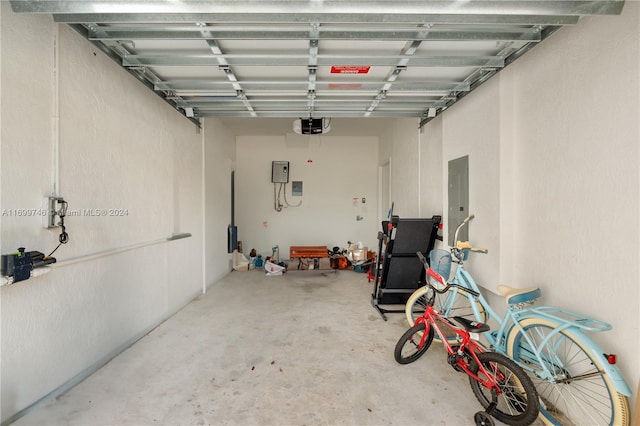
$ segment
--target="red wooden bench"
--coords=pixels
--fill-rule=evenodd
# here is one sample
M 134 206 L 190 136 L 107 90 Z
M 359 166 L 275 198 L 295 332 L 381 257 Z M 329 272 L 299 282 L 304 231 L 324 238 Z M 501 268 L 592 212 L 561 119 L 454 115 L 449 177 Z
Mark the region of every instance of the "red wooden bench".
M 311 258 L 328 258 L 328 250 L 326 246 L 290 246 L 290 259 Z

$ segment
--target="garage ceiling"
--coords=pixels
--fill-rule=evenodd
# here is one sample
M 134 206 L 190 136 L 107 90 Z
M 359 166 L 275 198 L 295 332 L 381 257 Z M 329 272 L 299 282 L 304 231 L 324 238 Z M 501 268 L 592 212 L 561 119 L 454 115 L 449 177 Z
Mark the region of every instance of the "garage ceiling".
M 328 117 L 419 117 L 423 124 L 466 95 L 563 26 L 577 24 L 581 16 L 589 15 L 620 14 L 624 0 L 575 1 L 565 0 L 460 0 L 456 1 L 416 0 L 300 0 L 206 1 L 184 0 L 148 1 L 53 1 L 12 0 L 14 12 L 51 14 L 55 22 L 68 24 L 101 49 L 179 111 L 196 122 L 202 117 L 322 118 Z

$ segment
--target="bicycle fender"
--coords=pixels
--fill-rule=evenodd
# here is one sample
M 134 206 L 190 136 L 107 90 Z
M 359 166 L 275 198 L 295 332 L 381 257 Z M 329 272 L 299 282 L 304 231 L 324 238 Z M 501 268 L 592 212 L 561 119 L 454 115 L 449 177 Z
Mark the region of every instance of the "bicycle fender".
M 632 397 L 632 391 L 624 379 L 617 365 L 609 363 L 605 355 L 605 351 L 596 344 L 593 340 L 580 330 L 572 327 L 570 332 L 575 335 L 585 344 L 592 356 L 600 361 L 606 373 L 609 377 L 618 393 L 628 397 Z
M 588 336 L 577 327 L 557 324 L 557 332 L 566 331 L 575 337 L 586 349 L 592 357 L 600 362 L 604 371 L 611 381 L 616 391 L 624 396 L 631 397 L 632 391 L 624 379 L 617 365 L 610 364 L 605 356 L 605 351 L 601 348 Z M 538 319 L 538 316 L 527 316 L 519 318 L 519 320 L 528 319 Z M 509 336 L 511 332 L 517 326 L 511 325 L 509 332 L 505 335 Z M 550 322 L 547 318 L 546 321 Z

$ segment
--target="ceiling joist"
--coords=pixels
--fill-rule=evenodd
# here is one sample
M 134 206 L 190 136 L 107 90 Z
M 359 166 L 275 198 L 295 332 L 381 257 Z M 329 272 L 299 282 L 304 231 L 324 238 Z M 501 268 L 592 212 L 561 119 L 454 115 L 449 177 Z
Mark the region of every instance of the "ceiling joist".
M 531 28 L 426 28 L 422 29 L 397 27 L 393 26 L 389 27 L 346 30 L 328 29 L 324 27 L 313 30 L 272 28 L 266 25 L 262 28 L 250 30 L 240 27 L 236 29 L 221 29 L 214 27 L 208 27 L 206 36 L 201 30 L 195 28 L 173 27 L 169 26 L 149 28 L 141 28 L 106 26 L 94 27 L 89 29 L 89 39 L 94 40 L 160 40 L 164 39 L 183 40 L 199 40 L 203 39 L 228 40 L 284 40 L 288 39 L 317 40 L 397 40 L 448 41 L 518 41 L 533 42 L 540 41 L 540 30 L 538 26 Z
M 577 24 L 582 16 L 621 14 L 624 0 L 287 0 L 134 0 L 10 0 L 15 13 L 51 14 L 55 22 L 69 25 L 176 109 L 194 121 L 209 117 L 419 117 L 422 125 L 461 99 L 564 26 Z

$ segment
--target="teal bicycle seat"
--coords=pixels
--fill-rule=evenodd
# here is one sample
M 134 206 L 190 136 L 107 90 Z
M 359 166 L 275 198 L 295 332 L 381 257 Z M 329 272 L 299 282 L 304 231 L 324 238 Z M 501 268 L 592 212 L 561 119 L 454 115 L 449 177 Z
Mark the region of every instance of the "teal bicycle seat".
M 541 292 L 539 288 L 535 287 L 523 288 L 515 288 L 504 285 L 499 285 L 497 288 L 498 292 L 503 296 L 504 296 L 508 304 L 514 304 L 525 303 L 533 301 L 541 296 Z

